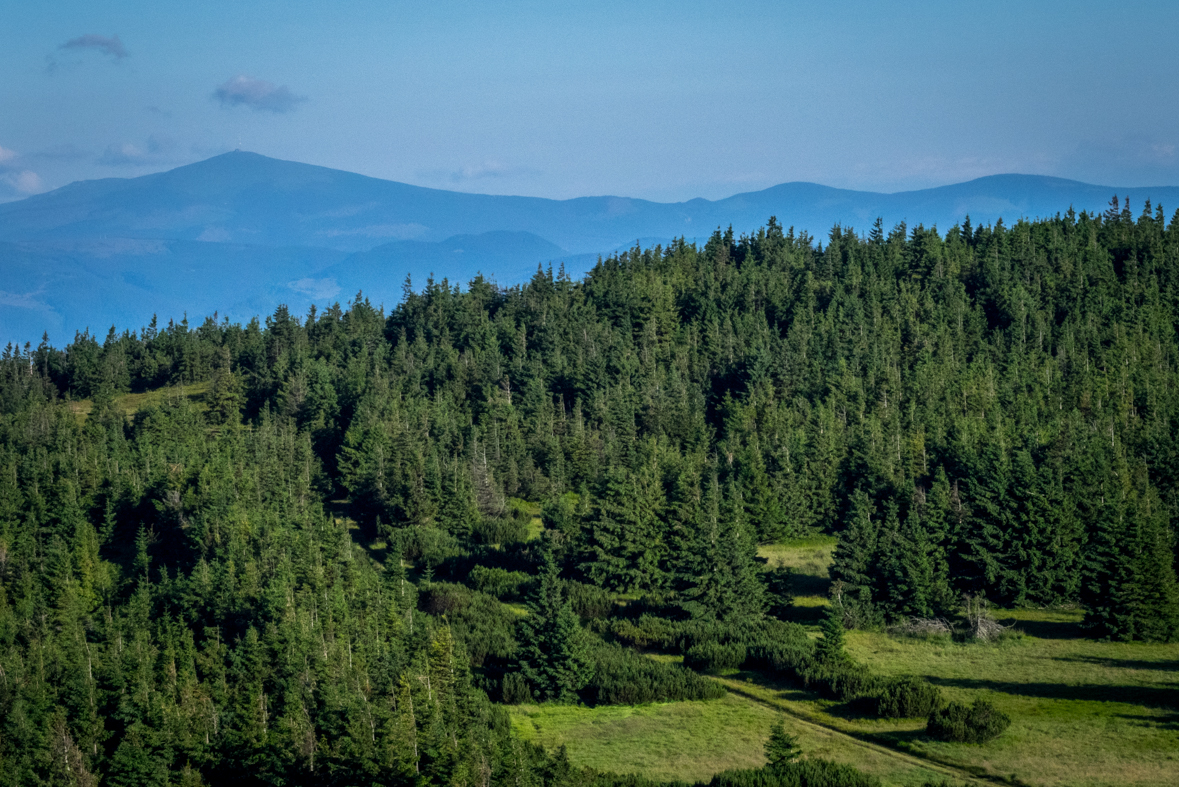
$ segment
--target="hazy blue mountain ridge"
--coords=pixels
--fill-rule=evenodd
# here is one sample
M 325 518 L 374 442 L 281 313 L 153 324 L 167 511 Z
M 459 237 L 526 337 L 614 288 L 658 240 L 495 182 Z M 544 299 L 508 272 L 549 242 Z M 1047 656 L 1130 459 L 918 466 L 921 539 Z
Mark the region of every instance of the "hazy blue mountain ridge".
M 637 239 L 706 238 L 717 228 L 732 225 L 738 234 L 763 226 L 770 216 L 821 239 L 836 222 L 866 232 L 879 216 L 888 229 L 901 221 L 946 229 L 969 215 L 976 224 L 1047 216 L 1070 209 L 1102 211 L 1113 194 L 1129 198 L 1136 212 L 1147 198 L 1172 210 L 1179 206 L 1179 187 L 1113 188 L 1042 176 L 998 175 L 944 187 L 891 194 L 847 190 L 796 181 L 723 199 L 664 203 L 607 195 L 566 200 L 473 194 L 431 189 L 243 152 L 234 152 L 165 172 L 135 178 L 85 181 L 0 207 L 0 343 L 37 341 L 45 330 L 58 345 L 83 328 L 103 335 L 111 324 L 136 329 L 158 314 L 163 322 L 187 315 L 194 322 L 215 311 L 236 320 L 267 313 L 281 302 L 302 313 L 309 305 L 349 299 L 359 290 L 388 308 L 398 301 L 406 274 L 420 287 L 429 274 L 463 285 L 479 271 L 505 286 L 525 280 L 541 265 L 565 263 L 571 276 L 583 274 L 601 254 L 633 245 Z

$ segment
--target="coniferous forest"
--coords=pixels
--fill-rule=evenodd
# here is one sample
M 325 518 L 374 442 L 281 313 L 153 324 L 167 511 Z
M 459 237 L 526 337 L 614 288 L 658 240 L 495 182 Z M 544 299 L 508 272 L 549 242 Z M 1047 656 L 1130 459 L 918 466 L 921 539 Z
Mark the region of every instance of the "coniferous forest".
M 214 318 L 76 337 L 68 346 L 8 347 L 0 364 L 0 784 L 644 785 L 645 781 L 583 770 L 513 734 L 504 704 L 546 702 L 603 705 L 720 697 L 726 689 L 707 675 L 737 666 L 764 670 L 882 717 L 929 717 L 929 735 L 972 742 L 1000 735 L 1009 720 L 986 704 L 945 703 L 935 685 L 874 675 L 843 651 L 844 630 L 955 616 L 965 603 L 1021 607 L 1082 606 L 1089 637 L 1169 642 L 1179 636 L 1176 517 L 1179 513 L 1179 219 L 1147 204 L 1139 215 L 1115 200 L 1108 211 L 996 226 L 834 228 L 824 239 L 784 230 L 774 219 L 752 237 L 717 231 L 706 244 L 640 248 L 600 261 L 582 281 L 540 269 L 527 285 L 504 290 L 487 281 L 406 283 L 404 300 L 388 314 L 362 297 L 300 316 L 283 309 L 243 326 Z M 757 545 L 818 534 L 837 535 L 830 610 L 816 639 L 791 617 L 792 577 L 757 558 Z M 716 787 L 875 784 L 846 766 L 798 755 L 780 728 L 770 738 L 765 769 L 717 775 Z M 120 404 L 130 393 L 146 402 L 129 417 Z M 650 650 L 683 656 L 682 661 L 645 658 Z

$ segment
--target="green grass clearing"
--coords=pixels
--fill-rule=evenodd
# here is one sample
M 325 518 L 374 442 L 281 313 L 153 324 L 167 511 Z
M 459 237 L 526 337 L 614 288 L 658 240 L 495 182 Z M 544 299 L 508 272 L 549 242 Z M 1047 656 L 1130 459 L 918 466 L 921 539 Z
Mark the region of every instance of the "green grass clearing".
M 991 644 L 898 638 L 882 632 L 849 631 L 846 640 L 848 652 L 880 675 L 916 674 L 939 686 L 949 699 L 968 702 L 985 696 L 1014 718 L 1011 728 L 998 739 L 983 746 L 939 743 L 924 738 L 922 720 L 891 722 L 858 717 L 836 703 L 823 701 L 792 686 L 776 685 L 759 675 L 743 675 L 743 686 L 760 697 L 783 703 L 789 710 L 853 734 L 870 735 L 897 746 L 1004 778 L 1014 774 L 1024 783 L 1050 785 L 1179 785 L 1179 645 L 1102 642 L 1085 638 L 1080 625 L 1084 613 L 1077 609 L 1035 610 L 994 610 L 997 620 L 1025 634 Z M 759 554 L 795 571 L 796 586 L 824 592 L 802 593 L 795 599 L 796 620 L 812 624 L 825 601 L 830 557 L 824 563 L 819 545 L 784 544 L 761 547 Z
M 912 739 L 912 745 L 938 757 L 964 762 L 997 774 L 1016 774 L 1025 782 L 1048 785 L 1179 785 L 1179 645 L 1100 642 L 1078 637 L 1081 612 L 1018 610 L 998 613 L 997 618 L 1030 632 L 1027 637 L 990 644 L 900 639 L 876 632 L 850 632 L 847 639 L 848 651 L 881 674 L 917 674 L 940 686 L 949 699 L 965 701 L 985 696 L 1013 717 L 1011 729 L 985 747 Z
M 525 541 L 532 541 L 541 537 L 545 529 L 541 516 L 542 508 L 541 503 L 529 501 L 517 498 L 510 498 L 508 502 L 509 507 L 512 511 L 522 513 L 528 516 L 529 520 L 526 528 Z
M 781 720 L 789 734 L 797 737 L 806 754 L 849 763 L 885 778 L 889 784 L 920 784 L 941 774 L 915 765 L 904 758 L 863 746 L 847 737 L 807 724 L 745 697 L 731 694 L 720 700 L 590 708 L 571 706 L 516 706 L 509 709 L 514 730 L 524 738 L 552 749 L 565 745 L 574 765 L 621 773 L 636 773 L 658 780 L 702 781 L 725 769 L 759 767 L 764 764 L 764 746 L 771 724 Z
M 791 571 L 791 588 L 794 595 L 793 604 L 797 613 L 796 618 L 799 623 L 814 624 L 819 620 L 828 604 L 828 593 L 831 582 L 828 569 L 831 563 L 837 540 L 828 536 L 816 536 L 782 543 L 758 546 L 758 556 L 766 559 L 768 568 L 785 568 Z
M 115 407 L 123 412 L 128 420 L 141 410 L 160 405 L 172 397 L 185 397 L 199 412 L 208 408 L 205 401 L 211 387 L 211 380 L 196 383 L 165 387 L 138 393 L 128 393 L 115 396 L 113 402 Z M 88 399 L 69 402 L 68 406 L 80 422 L 85 422 L 93 408 L 93 401 Z

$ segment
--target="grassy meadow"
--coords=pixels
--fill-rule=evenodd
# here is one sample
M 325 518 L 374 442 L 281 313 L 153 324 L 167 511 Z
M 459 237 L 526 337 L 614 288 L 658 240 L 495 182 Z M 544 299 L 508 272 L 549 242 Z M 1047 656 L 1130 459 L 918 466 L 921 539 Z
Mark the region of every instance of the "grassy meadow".
M 719 700 L 661 703 L 638 706 L 606 706 L 594 708 L 554 705 L 512 707 L 512 726 L 523 738 L 553 749 L 566 744 L 571 761 L 576 765 L 617 772 L 639 773 L 659 779 L 695 781 L 727 768 L 760 767 L 765 761 L 761 751 L 771 725 L 780 714 L 766 706 L 732 695 Z
M 519 706 L 512 708 L 513 725 L 522 736 L 549 747 L 566 746 L 572 762 L 604 770 L 634 772 L 661 779 L 700 780 L 727 768 L 759 766 L 770 724 L 779 719 L 798 738 L 805 753 L 851 764 L 894 785 L 917 785 L 946 778 L 955 783 L 1000 783 L 1042 785 L 1179 785 L 1179 644 L 1159 645 L 1094 641 L 1082 637 L 1080 610 L 996 610 L 996 618 L 1013 630 L 1004 640 L 989 644 L 897 637 L 884 632 L 849 631 L 846 642 L 849 654 L 882 675 L 919 674 L 942 689 L 948 699 L 969 702 L 985 696 L 1014 718 L 1011 727 L 997 739 L 985 745 L 940 743 L 924 737 L 924 719 L 894 721 L 863 717 L 846 707 L 760 673 L 740 672 L 718 678 L 731 689 L 727 698 L 710 702 L 681 702 L 632 707 Z M 824 606 L 834 539 L 821 538 L 787 544 L 763 546 L 759 552 L 771 566 L 791 567 L 797 578 L 795 613 L 800 623 L 813 624 Z
M 199 411 L 204 411 L 207 407 L 205 401 L 211 386 L 211 381 L 206 380 L 196 383 L 159 388 L 143 392 L 122 394 L 114 397 L 113 404 L 129 419 L 134 417 L 136 413 L 151 406 L 157 406 L 173 397 L 185 397 Z M 69 407 L 79 421 L 85 421 L 93 408 L 93 403 L 89 398 L 70 402 Z

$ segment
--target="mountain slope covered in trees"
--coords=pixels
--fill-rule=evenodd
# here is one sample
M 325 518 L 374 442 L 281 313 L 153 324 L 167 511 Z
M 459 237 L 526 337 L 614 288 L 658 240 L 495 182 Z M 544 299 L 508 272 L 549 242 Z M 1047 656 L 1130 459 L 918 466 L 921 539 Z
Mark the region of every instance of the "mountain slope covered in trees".
M 964 594 L 1007 605 L 1083 604 L 1092 637 L 1171 641 L 1179 630 L 1174 518 L 1179 506 L 1179 219 L 1149 206 L 1137 216 L 1116 203 L 1108 211 L 991 227 L 834 229 L 821 241 L 771 222 L 757 233 L 629 251 L 599 262 L 582 282 L 541 269 L 527 284 L 504 290 L 477 278 L 465 289 L 433 279 L 386 315 L 364 300 L 293 316 L 285 307 L 245 325 L 207 320 L 4 352 L 0 373 L 0 783 L 161 783 L 568 783 L 589 777 L 513 738 L 496 702 L 540 699 L 604 703 L 716 697 L 717 687 L 694 672 L 744 664 L 771 668 L 842 699 L 872 698 L 880 714 L 914 703 L 937 708 L 937 692 L 919 682 L 883 686 L 847 663 L 839 645 L 842 627 L 950 614 Z M 836 596 L 817 648 L 797 625 L 777 619 L 789 605 L 789 584 L 756 561 L 755 544 L 819 532 L 837 534 Z M 178 394 L 127 419 L 115 405 L 121 393 L 212 381 L 200 403 Z M 686 667 L 643 660 L 629 645 L 683 652 Z M 538 504 L 545 533 L 530 539 L 530 518 Z M 70 405 L 81 398 L 93 403 L 85 420 Z

